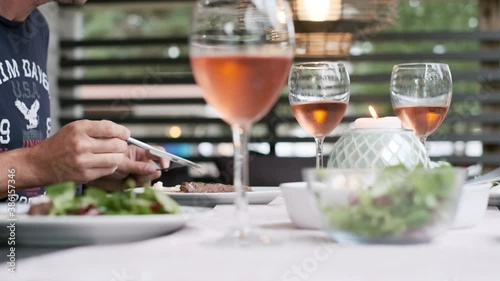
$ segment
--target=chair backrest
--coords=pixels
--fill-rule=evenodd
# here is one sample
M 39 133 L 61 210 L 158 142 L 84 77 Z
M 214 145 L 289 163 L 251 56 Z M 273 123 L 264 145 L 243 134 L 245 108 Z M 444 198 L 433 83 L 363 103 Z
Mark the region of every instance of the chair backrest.
M 280 157 L 264 155 L 251 155 L 249 163 L 249 186 L 277 186 L 281 183 L 288 182 L 296 182 L 303 181 L 302 176 L 302 170 L 305 168 L 315 167 L 315 158 L 289 157 Z M 233 168 L 234 162 L 233 158 L 225 158 L 215 158 L 215 162 L 220 172 L 219 182 L 228 183 L 228 184 L 233 182 Z

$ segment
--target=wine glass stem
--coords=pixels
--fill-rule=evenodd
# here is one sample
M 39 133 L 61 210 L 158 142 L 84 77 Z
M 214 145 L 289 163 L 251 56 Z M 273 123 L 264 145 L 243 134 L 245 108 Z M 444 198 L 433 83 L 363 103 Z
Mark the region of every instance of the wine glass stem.
M 426 143 L 427 136 L 423 136 L 419 137 L 419 138 L 424 147 L 425 147 L 427 150 Z
M 250 231 L 250 221 L 248 211 L 248 204 L 245 191 L 248 184 L 248 177 L 249 173 L 248 164 L 248 149 L 247 145 L 248 141 L 248 131 L 250 131 L 250 126 L 233 125 L 232 129 L 234 149 L 234 180 L 233 184 L 236 192 L 235 204 L 236 208 L 236 216 L 235 235 L 240 239 L 245 239 L 248 235 Z
M 316 147 L 316 168 L 318 169 L 323 168 L 323 152 L 322 154 L 323 147 L 324 137 L 315 137 Z

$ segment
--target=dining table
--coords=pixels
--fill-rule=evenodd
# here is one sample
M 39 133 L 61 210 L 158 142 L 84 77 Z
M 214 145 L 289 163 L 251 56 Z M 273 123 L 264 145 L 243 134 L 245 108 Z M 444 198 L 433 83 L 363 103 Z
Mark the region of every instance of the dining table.
M 379 280 L 410 281 L 500 281 L 500 213 L 497 207 L 489 207 L 480 223 L 474 227 L 459 229 L 450 229 L 429 243 L 410 245 L 341 245 L 333 241 L 323 230 L 306 230 L 295 227 L 288 217 L 283 197 L 279 197 L 267 205 L 250 205 L 249 210 L 253 225 L 260 234 L 272 238 L 273 244 L 249 247 L 220 246 L 214 243 L 234 222 L 234 205 L 218 205 L 210 211 L 193 216 L 184 228 L 176 232 L 151 239 L 122 244 L 92 245 L 66 248 L 30 247 L 17 249 L 17 269 L 15 274 L 7 272 L 5 254 L 1 256 L 0 280 L 47 281 L 159 281 L 170 280 L 265 281 L 335 280 L 344 281 Z M 2 254 L 6 248 L 0 248 Z

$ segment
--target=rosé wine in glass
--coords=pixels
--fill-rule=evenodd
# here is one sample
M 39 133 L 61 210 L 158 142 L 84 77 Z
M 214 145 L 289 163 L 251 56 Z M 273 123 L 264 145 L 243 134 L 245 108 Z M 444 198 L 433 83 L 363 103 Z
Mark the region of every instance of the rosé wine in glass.
M 288 74 L 293 59 L 289 56 L 244 56 L 194 56 L 191 60 L 194 75 L 197 83 L 203 89 L 206 102 L 217 109 L 223 119 L 229 124 L 250 124 L 260 119 L 269 111 L 279 98 Z
M 400 107 L 394 107 L 394 111 L 401 121 L 404 127 L 408 129 L 412 129 L 416 135 L 426 137 L 433 133 L 440 125 L 444 119 L 446 115 L 448 110 L 448 106 L 402 106 Z
M 391 91 L 391 100 L 393 108 L 405 128 L 412 129 L 424 145 L 428 136 L 434 132 L 441 124 L 445 118 L 451 102 L 452 94 L 452 76 L 448 65 L 439 63 L 409 63 L 405 64 L 394 65 L 392 73 L 390 85 Z
M 231 126 L 234 148 L 234 178 L 236 215 L 235 226 L 216 244 L 240 246 L 270 244 L 270 239 L 261 235 L 252 229 L 249 218 L 247 199 L 245 193 L 248 182 L 248 135 L 253 124 L 269 112 L 282 91 L 293 59 L 295 35 L 291 10 L 286 0 L 199 0 L 194 8 L 189 43 L 189 49 L 191 65 L 196 82 L 201 87 L 206 102 L 215 108 L 223 120 Z
M 319 101 L 321 102 L 312 102 L 300 103 L 291 105 L 293 113 L 301 127 L 310 134 L 316 137 L 321 137 L 330 134 L 340 123 L 344 115 L 347 108 L 347 103 L 341 102 Z
M 346 65 L 342 63 L 324 61 L 326 62 L 318 62 L 298 63 L 293 65 L 291 69 L 288 82 L 289 96 L 289 101 L 294 115 L 301 127 L 314 137 L 316 144 L 316 166 L 318 169 L 323 167 L 323 159 L 322 150 L 324 138 L 334 130 L 338 126 L 346 111 L 350 95 L 350 80 Z

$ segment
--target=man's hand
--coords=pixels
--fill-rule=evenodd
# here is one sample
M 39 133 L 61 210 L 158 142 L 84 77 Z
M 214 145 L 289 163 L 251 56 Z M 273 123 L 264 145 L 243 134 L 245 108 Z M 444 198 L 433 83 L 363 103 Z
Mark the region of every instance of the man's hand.
M 81 183 L 85 183 L 114 173 L 124 161 L 128 146 L 126 141 L 130 135 L 130 131 L 125 127 L 106 120 L 98 121 L 81 120 L 73 122 L 61 128 L 57 134 L 38 145 L 32 148 L 34 150 L 30 154 L 35 158 L 32 160 L 38 163 L 37 171 L 32 171 L 39 176 L 40 184 L 46 184 L 55 182 L 70 181 L 75 181 Z
M 89 185 L 99 187 L 108 190 L 118 190 L 123 189 L 124 181 L 129 177 L 133 178 L 139 186 L 143 185 L 161 176 L 161 172 L 158 170 L 158 166 L 152 160 L 157 160 L 160 164 L 162 168 L 168 168 L 169 164 L 168 160 L 151 155 L 151 154 L 143 149 L 130 145 L 124 154 L 125 156 L 122 162 L 114 173 L 108 176 L 103 177 L 89 183 Z M 162 146 L 157 148 L 163 150 Z

